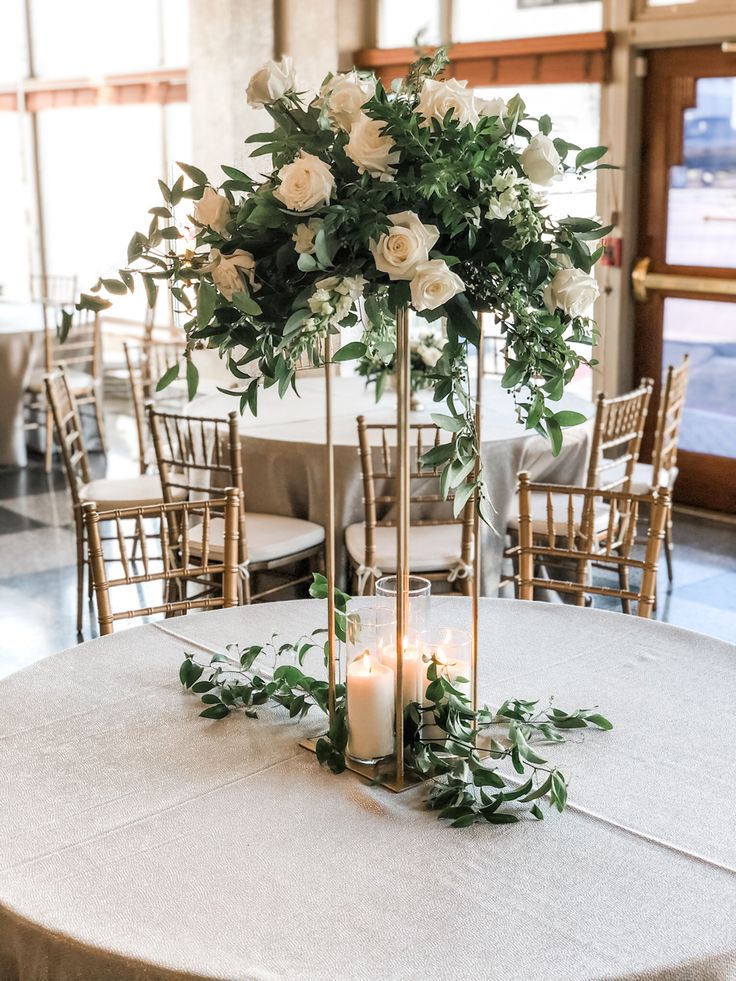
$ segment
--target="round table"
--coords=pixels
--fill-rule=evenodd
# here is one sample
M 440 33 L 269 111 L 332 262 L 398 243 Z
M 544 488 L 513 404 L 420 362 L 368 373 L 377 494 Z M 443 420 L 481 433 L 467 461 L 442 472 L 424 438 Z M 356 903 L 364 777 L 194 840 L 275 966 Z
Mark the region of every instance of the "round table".
M 2 681 L 0 727 L 0 978 L 27 981 L 157 981 L 165 979 L 462 979 L 729 979 L 736 976 L 736 719 L 736 645 L 621 614 L 518 601 L 484 600 L 481 609 L 480 695 L 494 706 L 507 696 L 548 699 L 567 709 L 595 705 L 614 722 L 613 732 L 573 732 L 566 743 L 544 751 L 569 777 L 569 811 L 513 825 L 451 829 L 422 807 L 422 787 L 395 796 L 347 772 L 335 778 L 297 740 L 322 730 L 319 718 L 290 722 L 284 709 L 262 708 L 258 721 L 236 715 L 216 723 L 199 718 L 200 702 L 178 685 L 178 668 L 184 651 L 220 651 L 228 642 L 259 643 L 277 633 L 288 640 L 326 622 L 323 602 L 305 601 L 236 608 L 133 628 L 46 659 Z M 469 603 L 463 598 L 437 597 L 432 614 L 435 626 L 467 625 Z
M 325 387 L 323 378 L 312 377 L 299 380 L 299 397 L 290 389 L 282 400 L 273 387 L 260 393 L 257 417 L 244 413 L 239 422 L 244 458 L 246 507 L 252 511 L 291 515 L 325 525 L 327 521 L 327 496 L 325 492 L 325 459 L 321 449 L 325 439 Z M 566 430 L 561 454 L 555 459 L 546 440 L 518 424 L 511 395 L 501 388 L 499 379 L 487 378 L 484 387 L 483 414 L 483 458 L 486 480 L 495 511 L 494 529 L 485 529 L 482 584 L 484 593 L 495 594 L 500 576 L 505 531 L 516 504 L 517 473 L 528 470 L 534 480 L 564 484 L 579 484 L 584 481 L 593 423 Z M 374 390 L 358 377 L 337 377 L 333 385 L 333 438 L 335 447 L 337 556 L 341 568 L 345 570 L 344 528 L 363 519 L 362 488 L 356 418 L 363 414 L 369 423 L 396 423 L 396 396 L 389 392 L 376 404 Z M 236 398 L 212 391 L 191 403 L 187 412 L 193 416 L 222 418 L 239 406 Z M 567 392 L 558 406 L 593 416 L 593 403 Z M 411 413 L 411 422 L 431 423 L 431 413 L 443 410 L 426 395 L 423 411 Z
M 21 467 L 26 465 L 27 460 L 22 416 L 23 394 L 39 350 L 44 327 L 42 304 L 25 304 L 0 301 L 0 465 Z

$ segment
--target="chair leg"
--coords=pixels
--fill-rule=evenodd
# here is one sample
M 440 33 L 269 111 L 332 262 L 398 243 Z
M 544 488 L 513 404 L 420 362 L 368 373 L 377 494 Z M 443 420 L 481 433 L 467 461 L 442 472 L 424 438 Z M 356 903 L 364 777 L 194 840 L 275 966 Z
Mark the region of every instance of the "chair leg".
M 50 407 L 47 406 L 45 410 L 45 471 L 48 475 L 52 469 L 52 463 L 54 436 L 53 423 L 53 419 Z
M 673 552 L 674 548 L 673 535 L 672 510 L 671 506 L 668 512 L 667 519 L 665 526 L 664 548 L 669 585 L 673 584 Z
M 84 578 L 85 573 L 84 550 L 84 540 L 82 531 L 78 519 L 75 521 L 76 527 L 76 547 L 77 569 L 77 633 L 81 638 L 82 634 L 83 612 Z M 89 583 L 91 587 L 91 576 L 88 576 Z
M 99 439 L 102 453 L 106 456 L 106 434 L 104 417 L 104 413 L 98 391 L 95 392 L 93 399 L 94 410 Z
M 618 568 L 619 585 L 621 590 L 628 592 L 629 590 L 629 572 L 628 568 L 620 564 Z M 626 614 L 631 614 L 631 603 L 629 599 L 622 597 L 621 600 L 622 612 Z

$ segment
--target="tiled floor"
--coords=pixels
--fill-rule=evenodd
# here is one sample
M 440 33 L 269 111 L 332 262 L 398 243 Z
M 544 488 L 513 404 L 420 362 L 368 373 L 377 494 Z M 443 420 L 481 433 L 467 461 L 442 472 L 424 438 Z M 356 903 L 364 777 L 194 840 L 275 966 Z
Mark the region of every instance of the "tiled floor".
M 75 541 L 66 487 L 59 466 L 47 477 L 40 457 L 32 454 L 29 466 L 22 470 L 0 470 L 0 676 L 77 643 L 75 627 L 76 601 Z M 678 514 L 675 521 L 675 585 L 669 594 L 662 561 L 658 618 L 736 643 L 736 525 Z M 112 447 L 106 466 L 108 475 L 133 475 L 137 468 L 132 420 L 125 413 L 108 413 L 108 430 Z M 98 453 L 91 456 L 95 476 L 104 475 L 106 462 Z M 86 621 L 85 638 L 96 635 L 96 624 Z M 595 603 L 616 610 L 616 602 Z

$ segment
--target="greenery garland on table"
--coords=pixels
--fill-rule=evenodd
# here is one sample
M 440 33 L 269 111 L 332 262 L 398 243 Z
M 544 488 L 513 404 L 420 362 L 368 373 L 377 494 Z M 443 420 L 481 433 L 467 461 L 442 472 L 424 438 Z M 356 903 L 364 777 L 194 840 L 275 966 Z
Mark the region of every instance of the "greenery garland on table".
M 342 346 L 334 361 L 390 356 L 394 327 L 393 311 L 407 303 L 426 321 L 446 319 L 447 344 L 433 372 L 434 398 L 448 407 L 434 418 L 451 440 L 431 450 L 425 462 L 444 468 L 443 492 L 454 488 L 457 513 L 477 487 L 480 511 L 489 522 L 491 513 L 484 489 L 467 368 L 468 347 L 480 342 L 474 311 L 491 309 L 507 343 L 508 366 L 501 384 L 513 393 L 520 422 L 548 437 L 554 453 L 560 452 L 563 428 L 584 421 L 581 415 L 554 407 L 584 358 L 578 346 L 592 344 L 595 326 L 586 314 L 599 290 L 589 272 L 603 251 L 590 245 L 608 232 L 596 219 L 550 217 L 542 190 L 567 172 L 583 176 L 603 166 L 604 147 L 583 148 L 553 136 L 550 117 L 529 117 L 521 98 L 484 100 L 455 79 L 440 79 L 448 58 L 444 49 L 419 58 L 388 91 L 373 74 L 355 71 L 326 78 L 318 95 L 305 105 L 288 58 L 268 63 L 253 76 L 246 92 L 250 106 L 263 106 L 275 128 L 247 137 L 254 157 L 270 157 L 272 165 L 259 183 L 232 166 L 221 167 L 227 179 L 218 187 L 199 168 L 179 163 L 183 174 L 170 186 L 159 180 L 163 203 L 150 209 L 150 227 L 133 235 L 128 248 L 128 265 L 115 277 L 103 278 L 78 302 L 78 309 L 102 310 L 111 304 L 99 291 L 116 296 L 133 291 L 138 277 L 152 307 L 162 284 L 170 290 L 185 332 L 183 362 L 191 398 L 199 381 L 191 351 L 203 347 L 216 348 L 241 386 L 239 407 L 257 412 L 259 387 L 276 386 L 282 397 L 295 382 L 300 361 L 320 364 L 323 338 L 362 323 L 362 339 Z M 158 387 L 166 387 L 180 374 L 180 361 L 168 368 Z M 62 337 L 72 324 L 68 314 L 62 322 Z
M 487 705 L 473 712 L 467 696 L 432 663 L 428 665 L 425 707 L 413 702 L 407 707 L 405 719 L 406 767 L 428 782 L 427 806 L 458 828 L 484 821 L 493 824 L 517 823 L 519 810 L 503 808 L 509 803 L 528 804 L 531 815 L 540 821 L 545 816 L 539 804 L 545 799 L 561 813 L 567 802 L 567 780 L 562 772 L 537 753 L 538 744 L 564 741 L 564 731 L 591 727 L 609 731 L 613 725 L 599 713 L 585 708 L 568 713 L 552 705 L 540 709 L 538 702 L 509 698 L 494 712 Z M 178 673 L 184 687 L 199 695 L 206 708 L 199 714 L 206 719 L 223 719 L 235 710 L 242 710 L 248 718 L 258 719 L 258 707 L 271 702 L 287 709 L 291 718 L 303 719 L 314 706 L 328 715 L 328 682 L 305 674 L 301 668 L 308 653 L 322 648 L 327 659 L 327 646 L 318 641 L 325 628 L 292 642 L 279 642 L 275 635 L 268 644 L 246 646 L 228 645 L 226 654 L 214 654 L 205 665 L 187 653 Z M 344 771 L 348 735 L 345 685 L 338 684 L 335 691 L 336 711 L 328 732 L 317 741 L 317 759 L 337 775 Z M 257 660 L 266 654 L 276 659 L 288 655 L 298 662 L 276 666 L 269 682 L 254 672 Z M 345 640 L 344 618 L 349 596 L 337 589 L 335 625 L 337 636 Z M 327 581 L 317 574 L 310 593 L 319 599 L 327 596 Z M 515 780 L 497 766 L 507 760 L 523 781 Z M 430 724 L 444 733 L 440 738 L 425 738 L 422 731 Z

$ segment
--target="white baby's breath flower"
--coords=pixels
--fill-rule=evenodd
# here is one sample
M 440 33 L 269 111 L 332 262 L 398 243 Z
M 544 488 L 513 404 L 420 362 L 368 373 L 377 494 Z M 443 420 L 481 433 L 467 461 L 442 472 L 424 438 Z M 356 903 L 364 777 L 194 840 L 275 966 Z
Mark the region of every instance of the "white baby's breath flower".
M 218 193 L 214 188 L 207 186 L 204 190 L 202 197 L 195 203 L 192 217 L 199 224 L 210 228 L 223 237 L 229 237 L 227 225 L 230 215 L 230 205 L 228 200 L 225 196 Z
M 278 62 L 269 59 L 251 78 L 246 89 L 247 103 L 254 108 L 273 104 L 287 94 L 294 91 L 297 85 L 291 57 L 285 56 Z
M 416 311 L 433 310 L 441 306 L 458 293 L 465 291 L 465 285 L 460 277 L 449 268 L 445 260 L 435 259 L 419 263 L 416 267 L 410 286 L 412 305 Z
M 299 212 L 313 209 L 319 206 L 328 204 L 335 185 L 334 177 L 328 165 L 319 158 L 305 151 L 301 150 L 293 162 L 285 165 L 278 172 L 280 183 L 273 195 L 290 210 Z
M 400 155 L 395 149 L 394 139 L 382 133 L 386 123 L 381 120 L 374 120 L 361 111 L 351 125 L 349 140 L 345 147 L 345 153 L 355 164 L 359 173 L 368 173 L 382 181 L 392 181 L 394 177 L 394 165 L 398 163 Z
M 435 119 L 442 123 L 449 110 L 462 127 L 468 124 L 474 125 L 478 124 L 478 114 L 473 91 L 466 88 L 467 82 L 452 78 L 446 81 L 440 81 L 433 79 L 426 79 L 422 88 L 419 101 L 416 110 L 423 118 L 423 125 L 429 125 L 430 119 Z
M 391 280 L 410 280 L 418 263 L 427 260 L 429 252 L 439 239 L 439 232 L 436 226 L 423 224 L 416 213 L 407 211 L 387 216 L 393 227 L 379 238 L 377 243 L 372 241 L 369 246 L 374 258 L 376 268 L 381 272 L 387 273 Z

